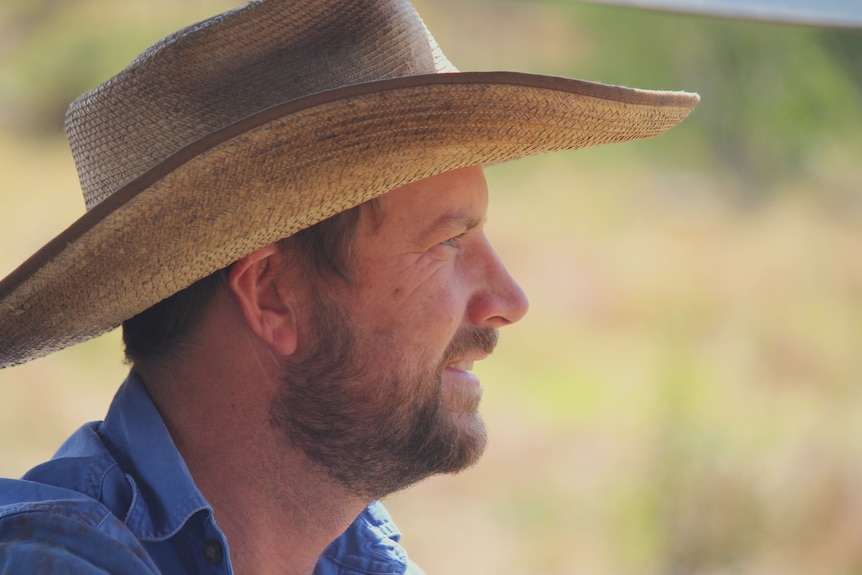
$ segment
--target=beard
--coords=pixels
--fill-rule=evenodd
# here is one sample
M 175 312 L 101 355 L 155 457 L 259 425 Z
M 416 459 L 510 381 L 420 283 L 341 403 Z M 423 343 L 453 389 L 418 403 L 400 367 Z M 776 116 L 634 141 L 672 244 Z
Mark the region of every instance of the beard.
M 375 361 L 384 349 L 398 343 L 383 336 L 376 342 L 358 338 L 347 310 L 333 300 L 317 295 L 313 305 L 313 320 L 317 334 L 303 359 L 285 365 L 280 387 L 270 407 L 270 422 L 280 429 L 287 440 L 352 493 L 371 499 L 378 499 L 416 483 L 434 474 L 455 473 L 473 465 L 481 456 L 487 443 L 485 427 L 478 413 L 479 393 L 453 385 L 444 396 L 443 376 L 447 364 L 473 350 L 489 355 L 497 343 L 497 331 L 489 328 L 469 328 L 458 331 L 440 359 L 427 365 L 402 366 L 390 369 L 391 361 Z

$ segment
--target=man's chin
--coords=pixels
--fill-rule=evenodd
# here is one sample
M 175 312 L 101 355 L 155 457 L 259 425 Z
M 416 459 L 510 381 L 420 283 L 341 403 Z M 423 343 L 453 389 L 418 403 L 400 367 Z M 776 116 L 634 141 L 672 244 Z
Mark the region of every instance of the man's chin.
M 471 379 L 465 382 L 450 376 L 442 379 L 442 394 L 444 407 L 455 417 L 463 417 L 467 416 L 478 417 L 478 411 L 483 393 L 482 387 Z
M 487 432 L 484 422 L 478 412 L 474 410 L 470 413 L 458 415 L 453 423 L 458 432 L 456 440 L 449 463 L 443 473 L 458 473 L 476 464 L 481 458 L 487 446 Z

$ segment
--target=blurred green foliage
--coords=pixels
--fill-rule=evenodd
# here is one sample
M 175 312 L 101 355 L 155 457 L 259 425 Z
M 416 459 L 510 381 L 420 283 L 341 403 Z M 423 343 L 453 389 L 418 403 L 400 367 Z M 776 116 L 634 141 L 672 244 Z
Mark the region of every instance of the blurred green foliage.
M 655 148 L 664 156 L 668 147 L 681 144 L 703 158 L 713 159 L 716 169 L 737 174 L 752 194 L 762 193 L 771 182 L 794 180 L 818 159 L 818 147 L 840 141 L 858 154 L 862 151 L 859 135 L 862 123 L 862 31 L 723 20 L 589 5 L 569 1 L 557 3 L 558 9 L 579 33 L 588 36 L 589 56 L 572 60 L 575 65 L 565 72 L 614 83 L 651 88 L 681 87 L 699 92 L 704 100 L 682 131 Z
M 180 3 L 163 1 L 118 3 L 98 0 L 5 0 L 0 3 L 0 122 L 19 133 L 53 135 L 62 130 L 65 112 L 70 102 L 125 67 L 133 57 L 173 27 L 188 25 L 205 14 L 235 6 L 237 2 L 196 0 Z

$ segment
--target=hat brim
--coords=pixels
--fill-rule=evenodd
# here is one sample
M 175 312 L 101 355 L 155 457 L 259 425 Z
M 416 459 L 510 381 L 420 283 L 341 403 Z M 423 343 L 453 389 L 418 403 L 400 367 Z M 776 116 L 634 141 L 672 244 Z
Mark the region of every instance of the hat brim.
M 402 77 L 340 88 L 276 105 L 196 141 L 96 205 L 0 283 L 0 367 L 22 363 L 98 335 L 213 272 L 266 245 L 407 183 L 460 167 L 496 163 L 545 152 L 641 139 L 658 135 L 683 120 L 700 100 L 695 93 L 638 90 L 562 78 L 507 72 L 470 72 Z

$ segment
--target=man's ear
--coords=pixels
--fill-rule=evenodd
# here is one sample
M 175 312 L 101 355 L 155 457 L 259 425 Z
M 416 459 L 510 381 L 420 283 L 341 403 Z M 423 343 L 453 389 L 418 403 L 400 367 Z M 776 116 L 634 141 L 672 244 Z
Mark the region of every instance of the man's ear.
M 237 261 L 231 266 L 228 276 L 229 287 L 237 302 L 248 326 L 255 335 L 280 355 L 287 356 L 295 352 L 297 345 L 297 326 L 293 295 L 286 278 L 284 260 L 280 248 L 275 244 L 270 244 Z

